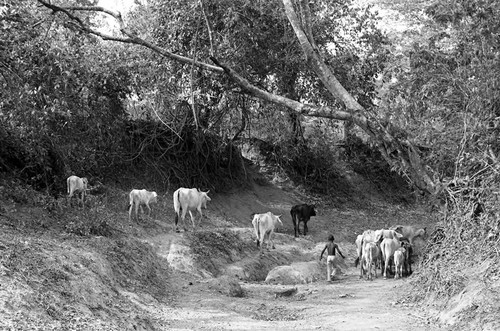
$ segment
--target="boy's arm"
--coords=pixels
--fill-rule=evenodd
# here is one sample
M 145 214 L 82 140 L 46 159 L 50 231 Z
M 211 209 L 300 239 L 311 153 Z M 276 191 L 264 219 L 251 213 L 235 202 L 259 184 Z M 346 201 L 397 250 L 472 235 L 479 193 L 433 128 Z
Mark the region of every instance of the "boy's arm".
M 327 248 L 327 244 L 322 251 L 320 256 L 319 260 L 321 260 L 324 253 Z
M 340 247 L 336 246 L 337 251 L 342 258 L 345 259 L 344 255 L 343 255 L 339 249 L 339 248 Z

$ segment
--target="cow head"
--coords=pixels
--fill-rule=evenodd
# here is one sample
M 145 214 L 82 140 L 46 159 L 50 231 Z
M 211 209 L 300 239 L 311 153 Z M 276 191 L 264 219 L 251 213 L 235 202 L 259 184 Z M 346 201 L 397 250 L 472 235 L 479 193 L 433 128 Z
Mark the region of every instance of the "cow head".
M 315 206 L 314 204 L 312 205 L 308 205 L 310 212 L 310 216 L 316 216 Z
M 205 208 L 206 210 L 207 206 L 206 208 L 207 201 L 211 201 L 211 199 L 208 195 L 208 194 L 210 190 L 206 191 L 208 192 L 204 192 L 200 191 L 200 195 L 203 208 Z
M 158 196 L 156 192 L 154 190 L 152 193 L 151 191 L 151 196 L 150 203 L 157 203 L 157 198 Z
M 277 222 L 280 226 L 283 226 L 282 220 L 279 218 L 283 215 L 281 214 L 279 215 L 275 215 Z
M 83 185 L 83 189 L 86 190 L 88 185 L 88 179 L 85 177 L 83 177 L 82 180 Z

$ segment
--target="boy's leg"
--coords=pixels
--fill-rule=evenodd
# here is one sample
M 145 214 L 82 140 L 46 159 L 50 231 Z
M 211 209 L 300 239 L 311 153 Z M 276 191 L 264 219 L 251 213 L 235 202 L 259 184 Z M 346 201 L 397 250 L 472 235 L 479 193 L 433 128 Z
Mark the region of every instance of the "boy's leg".
M 327 281 L 331 281 L 331 275 L 333 267 L 333 261 L 332 257 L 328 256 L 327 259 Z

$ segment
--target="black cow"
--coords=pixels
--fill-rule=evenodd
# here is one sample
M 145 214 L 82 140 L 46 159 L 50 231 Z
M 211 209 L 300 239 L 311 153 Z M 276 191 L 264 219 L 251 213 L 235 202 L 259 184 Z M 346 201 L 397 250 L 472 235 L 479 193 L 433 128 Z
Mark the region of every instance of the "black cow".
M 412 246 L 406 238 L 402 238 L 401 241 L 401 247 L 405 247 L 405 255 L 404 272 L 406 276 L 407 277 L 411 275 L 412 273 L 411 265 L 412 261 L 411 260 L 413 253 L 413 248 Z
M 290 212 L 292 219 L 294 225 L 295 237 L 298 237 L 298 234 L 301 234 L 299 225 L 302 221 L 304 224 L 304 235 L 306 235 L 308 230 L 307 223 L 310 219 L 311 216 L 316 216 L 315 207 L 314 205 L 302 204 L 293 206 Z

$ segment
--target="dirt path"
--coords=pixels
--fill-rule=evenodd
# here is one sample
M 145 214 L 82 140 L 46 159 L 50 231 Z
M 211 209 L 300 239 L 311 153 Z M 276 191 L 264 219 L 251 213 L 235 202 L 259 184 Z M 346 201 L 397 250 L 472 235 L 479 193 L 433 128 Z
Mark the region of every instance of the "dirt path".
M 247 294 L 244 298 L 230 298 L 210 290 L 204 282 L 196 282 L 192 285 L 184 286 L 183 296 L 178 299 L 176 308 L 161 308 L 161 314 L 170 330 L 187 330 L 194 329 L 217 330 L 248 330 L 253 329 L 292 330 L 311 330 L 318 329 L 341 330 L 418 330 L 433 330 L 422 313 L 414 307 L 395 303 L 395 294 L 401 282 L 378 279 L 371 282 L 359 281 L 357 275 L 349 274 L 345 278 L 330 283 L 322 282 L 298 285 L 296 295 L 289 297 L 275 298 L 275 292 L 285 287 L 276 285 L 267 285 L 260 283 L 241 283 Z
M 198 277 L 190 273 L 174 271 L 172 275 L 172 283 L 178 294 L 172 304 L 161 306 L 149 306 L 145 307 L 156 320 L 158 324 L 169 330 L 264 330 L 313 330 L 317 329 L 346 330 L 434 330 L 424 313 L 414 306 L 397 302 L 397 292 L 408 280 L 384 280 L 380 277 L 372 281 L 359 280 L 359 269 L 349 267 L 331 283 L 322 280 L 308 284 L 290 285 L 270 285 L 263 282 L 239 282 L 245 293 L 244 297 L 230 297 L 220 291 L 211 279 Z M 173 234 L 162 234 L 149 240 L 156 248 L 159 255 L 167 259 L 169 248 L 184 240 L 181 236 Z M 296 288 L 296 292 L 291 296 L 276 297 L 275 292 Z M 283 249 L 288 244 L 282 239 L 276 250 Z M 340 243 L 341 246 L 350 247 L 350 243 Z

